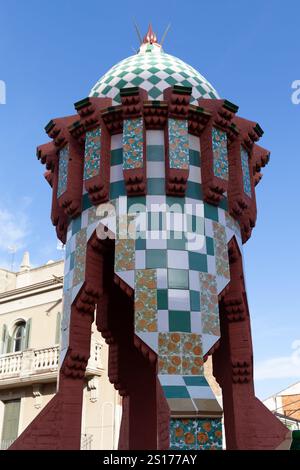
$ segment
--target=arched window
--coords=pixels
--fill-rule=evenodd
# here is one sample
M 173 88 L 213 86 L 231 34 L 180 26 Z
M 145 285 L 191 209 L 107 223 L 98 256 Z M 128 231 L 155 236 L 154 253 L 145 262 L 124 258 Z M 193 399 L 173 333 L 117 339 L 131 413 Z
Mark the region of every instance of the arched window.
M 26 324 L 23 320 L 16 325 L 14 332 L 13 339 L 13 352 L 23 351 L 25 344 L 25 340 Z

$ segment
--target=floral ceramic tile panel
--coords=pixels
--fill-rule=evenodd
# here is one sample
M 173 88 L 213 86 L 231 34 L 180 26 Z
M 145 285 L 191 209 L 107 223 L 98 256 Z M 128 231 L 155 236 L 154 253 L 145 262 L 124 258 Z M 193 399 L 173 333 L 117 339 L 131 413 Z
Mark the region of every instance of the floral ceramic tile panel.
M 227 133 L 217 128 L 212 127 L 212 135 L 213 157 L 213 163 L 214 175 L 225 180 L 228 180 L 228 162 L 227 139 Z
M 189 154 L 188 131 L 188 124 L 187 120 L 182 120 L 169 118 L 168 123 L 169 149 L 169 160 L 170 168 L 181 169 L 189 169 Z
M 168 333 L 161 333 L 160 331 L 158 338 L 159 374 L 173 374 L 196 375 L 203 375 L 203 364 L 202 349 L 201 336 L 193 333 L 184 333 L 180 332 Z
M 172 418 L 170 424 L 170 449 L 177 450 L 222 450 L 222 426 L 221 419 L 176 419 Z
M 220 334 L 218 301 L 217 284 L 215 276 L 210 274 L 204 273 L 199 273 L 200 283 L 200 306 L 201 310 L 202 330 L 203 334 L 210 334 L 218 336 Z
M 214 221 L 213 224 L 213 230 L 215 245 L 216 270 L 217 275 L 222 276 L 227 279 L 230 279 L 229 264 L 228 253 L 226 233 L 224 226 L 219 223 Z
M 133 270 L 135 267 L 135 240 L 131 239 L 115 239 L 115 272 Z
M 101 144 L 101 127 L 93 130 L 86 132 L 85 145 L 84 170 L 84 180 L 87 180 L 99 174 L 100 166 Z
M 250 175 L 249 166 L 249 157 L 248 153 L 245 148 L 241 145 L 241 162 L 243 178 L 243 183 L 244 191 L 251 199 L 252 194 L 251 185 Z
M 85 273 L 86 256 L 87 236 L 87 231 L 85 227 L 75 234 L 76 239 L 75 246 L 76 246 L 75 251 L 74 271 L 73 278 L 73 286 L 74 286 L 84 281 Z
M 59 197 L 66 191 L 67 187 L 68 166 L 69 158 L 69 147 L 67 144 L 64 148 L 59 151 L 59 159 L 58 178 L 57 197 Z
M 156 270 L 144 269 L 142 270 L 136 270 L 135 275 L 135 332 L 153 332 L 157 331 L 157 309 Z
M 234 218 L 229 215 L 227 211 L 225 211 L 225 214 L 226 226 L 232 230 L 240 239 L 241 237 L 241 231 L 239 223 Z
M 123 126 L 123 169 L 127 170 L 130 169 L 143 168 L 143 121 L 142 117 L 132 119 L 125 119 Z

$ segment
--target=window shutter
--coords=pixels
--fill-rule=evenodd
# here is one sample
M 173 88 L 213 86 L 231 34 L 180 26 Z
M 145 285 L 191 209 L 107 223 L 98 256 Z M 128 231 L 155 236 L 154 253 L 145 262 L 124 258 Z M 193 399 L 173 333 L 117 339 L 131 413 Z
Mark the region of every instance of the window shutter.
M 26 323 L 25 336 L 25 340 L 24 349 L 28 349 L 29 347 L 30 337 L 31 323 L 31 319 L 28 319 Z
M 12 351 L 13 345 L 13 338 L 8 334 L 7 333 L 6 347 L 6 351 L 4 352 L 9 353 L 13 352 Z
M 56 322 L 56 327 L 55 340 L 55 344 L 59 344 L 60 343 L 61 331 L 61 312 L 59 312 L 57 313 Z
M 2 327 L 1 343 L 1 347 L 0 352 L 1 354 L 5 354 L 7 352 L 6 349 L 7 340 L 8 332 L 7 326 L 4 323 Z

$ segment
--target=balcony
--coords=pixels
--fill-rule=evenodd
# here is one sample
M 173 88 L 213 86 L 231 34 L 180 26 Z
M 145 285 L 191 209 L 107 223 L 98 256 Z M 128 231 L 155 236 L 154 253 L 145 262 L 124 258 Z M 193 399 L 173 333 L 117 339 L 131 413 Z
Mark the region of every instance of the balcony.
M 51 382 L 55 380 L 58 372 L 59 360 L 59 344 L 52 347 L 39 349 L 29 349 L 21 352 L 9 353 L 11 354 L 0 355 L 0 388 L 7 388 L 12 385 L 19 386 L 30 383 L 39 382 Z M 91 340 L 91 354 L 86 371 L 86 376 L 101 375 L 103 369 L 103 365 L 101 361 L 101 356 L 102 342 L 94 339 Z

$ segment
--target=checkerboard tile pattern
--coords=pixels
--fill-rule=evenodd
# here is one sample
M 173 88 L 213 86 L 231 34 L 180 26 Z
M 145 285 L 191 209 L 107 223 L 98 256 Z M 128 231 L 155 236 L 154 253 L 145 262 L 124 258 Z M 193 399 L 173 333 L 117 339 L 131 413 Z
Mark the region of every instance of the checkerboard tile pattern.
M 191 103 L 196 105 L 199 98 L 203 98 L 214 99 L 218 98 L 218 94 L 207 80 L 192 67 L 177 58 L 163 52 L 154 47 L 149 45 L 146 52 L 141 52 L 125 59 L 114 66 L 104 75 L 99 80 L 91 90 L 90 96 L 101 97 L 111 97 L 113 101 L 113 105 L 120 104 L 120 89 L 128 87 L 140 87 L 148 92 L 148 96 L 150 100 L 163 100 L 163 91 L 173 85 L 178 85 L 192 87 Z
M 115 247 L 115 273 L 135 290 L 135 333 L 158 354 L 159 379 L 172 411 L 201 412 L 202 408 L 220 412 L 214 396 L 203 375 L 203 357 L 219 338 L 218 295 L 229 281 L 229 271 L 227 243 L 234 235 L 241 247 L 241 236 L 238 223 L 221 207 L 215 207 L 203 202 L 201 183 L 201 160 L 199 139 L 188 135 L 189 148 L 188 155 L 189 174 L 186 197 L 182 198 L 165 196 L 164 147 L 164 136 L 162 131 L 146 131 L 147 196 L 127 197 L 124 189 L 123 170 L 125 149 L 122 135 L 112 136 L 110 194 L 112 208 L 118 209 L 118 218 L 104 212 L 100 218 L 102 205 L 97 208 L 91 206 L 87 194 L 83 194 L 83 213 L 69 224 L 67 239 L 64 289 L 63 342 L 62 354 L 67 350 L 70 307 L 84 282 L 86 244 L 100 221 L 114 231 L 121 229 L 126 232 L 127 226 L 133 222 L 134 232 L 139 238 L 117 239 Z M 128 212 L 131 216 L 126 220 Z

